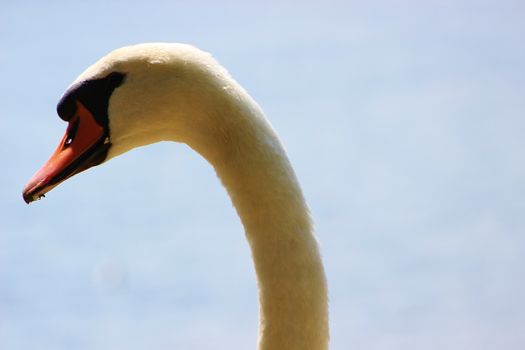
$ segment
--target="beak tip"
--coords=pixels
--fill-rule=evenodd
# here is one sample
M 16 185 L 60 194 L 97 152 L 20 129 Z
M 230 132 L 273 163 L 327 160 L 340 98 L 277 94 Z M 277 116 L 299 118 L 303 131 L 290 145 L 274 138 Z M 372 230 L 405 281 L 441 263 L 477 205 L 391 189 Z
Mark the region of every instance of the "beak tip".
M 45 176 L 45 167 L 37 172 L 29 181 L 25 186 L 22 192 L 22 196 L 24 201 L 28 204 L 44 197 L 44 194 L 54 187 L 49 184 L 48 176 Z
M 37 193 L 39 191 L 36 191 L 37 187 L 31 181 L 24 189 L 22 193 L 23 200 L 24 200 L 26 204 L 29 204 L 34 201 L 44 196 L 43 194 L 38 196 Z
M 23 200 L 24 200 L 26 204 L 30 204 L 33 200 L 32 196 L 27 194 L 25 191 L 23 194 Z
M 26 186 L 23 191 L 22 194 L 23 199 L 27 205 L 28 204 L 29 204 L 35 200 L 33 192 L 29 186 Z
M 45 197 L 44 193 L 37 196 L 35 194 L 24 192 L 22 196 L 23 196 L 23 200 L 24 200 L 26 204 L 30 204 L 35 201 Z

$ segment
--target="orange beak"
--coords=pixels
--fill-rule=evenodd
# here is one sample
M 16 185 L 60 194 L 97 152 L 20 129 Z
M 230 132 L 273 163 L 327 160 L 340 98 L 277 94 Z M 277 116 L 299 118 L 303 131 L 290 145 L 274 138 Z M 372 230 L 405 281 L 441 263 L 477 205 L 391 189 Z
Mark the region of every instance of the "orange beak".
M 65 134 L 54 153 L 41 169 L 37 171 L 33 177 L 28 182 L 23 191 L 23 198 L 27 204 L 42 197 L 53 188 L 70 177 L 80 172 L 103 162 L 105 158 L 110 145 L 107 132 L 103 126 L 99 125 L 91 113 L 81 102 L 76 101 L 77 110 L 75 115 L 69 120 L 69 124 Z

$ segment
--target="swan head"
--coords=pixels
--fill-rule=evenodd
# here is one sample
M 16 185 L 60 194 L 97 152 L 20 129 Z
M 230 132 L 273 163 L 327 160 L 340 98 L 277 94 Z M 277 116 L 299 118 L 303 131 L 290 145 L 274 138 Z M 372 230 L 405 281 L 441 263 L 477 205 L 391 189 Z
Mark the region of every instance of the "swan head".
M 117 49 L 101 59 L 81 74 L 66 91 L 56 107 L 59 117 L 68 123 L 66 132 L 52 156 L 30 180 L 23 190 L 23 197 L 27 204 L 40 198 L 53 188 L 72 176 L 108 160 L 133 148 L 160 141 L 169 140 L 191 144 L 210 137 L 202 134 L 217 128 L 209 127 L 214 123 L 211 111 L 221 108 L 219 94 L 229 94 L 229 86 L 235 84 L 221 66 L 208 54 L 188 45 L 180 44 L 142 44 Z

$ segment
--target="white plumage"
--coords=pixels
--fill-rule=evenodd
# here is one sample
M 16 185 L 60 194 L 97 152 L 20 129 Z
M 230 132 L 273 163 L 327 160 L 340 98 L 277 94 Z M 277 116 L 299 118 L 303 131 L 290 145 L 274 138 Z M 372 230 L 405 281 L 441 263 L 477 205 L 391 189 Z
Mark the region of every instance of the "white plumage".
M 323 268 L 308 209 L 299 185 L 281 142 L 260 108 L 251 98 L 210 55 L 190 46 L 181 44 L 143 44 L 115 50 L 90 67 L 78 77 L 77 82 L 102 78 L 114 72 L 125 73 L 125 81 L 113 93 L 109 101 L 108 114 L 111 146 L 106 161 L 133 148 L 164 140 L 183 142 L 202 155 L 214 168 L 228 192 L 244 226 L 251 249 L 257 275 L 260 306 L 260 325 L 259 350 L 319 350 L 328 348 L 327 288 Z M 220 344 L 218 348 L 235 348 L 229 344 Z

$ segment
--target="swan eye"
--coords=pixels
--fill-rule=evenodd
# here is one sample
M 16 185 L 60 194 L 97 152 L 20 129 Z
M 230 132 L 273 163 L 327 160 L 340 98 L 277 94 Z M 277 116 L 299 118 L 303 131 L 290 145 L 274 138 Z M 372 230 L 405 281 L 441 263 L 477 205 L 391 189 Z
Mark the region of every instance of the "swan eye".
M 64 142 L 64 147 L 70 146 L 72 143 L 78 130 L 80 121 L 78 117 L 73 121 L 72 121 L 68 127 L 67 132 L 67 136 Z

